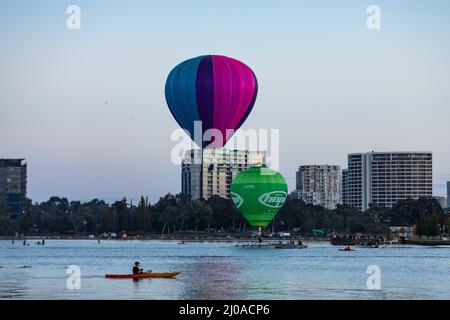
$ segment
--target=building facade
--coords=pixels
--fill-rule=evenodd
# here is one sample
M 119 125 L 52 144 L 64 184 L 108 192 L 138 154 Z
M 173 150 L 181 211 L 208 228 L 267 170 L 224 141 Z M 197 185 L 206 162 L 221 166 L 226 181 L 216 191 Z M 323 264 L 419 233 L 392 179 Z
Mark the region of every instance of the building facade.
M 306 165 L 304 166 L 300 166 L 296 174 L 296 187 L 298 198 L 303 200 L 307 204 L 319 205 L 328 209 L 335 209 L 337 205 L 342 203 L 341 196 L 341 167 L 334 165 Z
M 447 184 L 447 208 L 450 208 L 450 181 L 448 181 Z
M 348 155 L 348 168 L 346 182 L 343 186 L 343 194 L 346 194 L 344 203 L 363 211 L 368 209 L 370 204 L 386 207 L 392 207 L 397 201 L 411 198 L 416 199 L 423 197 L 432 198 L 432 152 L 372 152 L 370 153 L 357 153 Z
M 217 195 L 227 199 L 230 197 L 230 186 L 234 177 L 240 173 L 255 165 L 266 165 L 266 152 L 219 149 L 210 149 L 200 150 L 196 149 L 187 151 L 182 163 L 182 193 L 190 195 L 193 200 L 202 198 L 207 199 L 214 195 Z
M 341 198 L 342 204 L 347 204 L 348 202 L 348 169 L 342 169 L 341 191 Z
M 0 159 L 0 201 L 6 202 L 10 214 L 20 214 L 25 210 L 27 187 L 27 166 L 23 159 Z

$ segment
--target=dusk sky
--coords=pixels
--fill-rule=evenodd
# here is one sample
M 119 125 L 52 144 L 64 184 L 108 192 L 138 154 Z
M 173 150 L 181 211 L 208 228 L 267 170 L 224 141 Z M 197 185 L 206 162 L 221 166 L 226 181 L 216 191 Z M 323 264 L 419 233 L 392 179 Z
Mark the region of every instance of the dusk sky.
M 154 201 L 166 193 L 179 193 L 181 188 L 181 167 L 171 162 L 171 151 L 176 143 L 170 140 L 171 133 L 179 127 L 165 104 L 164 86 L 168 74 L 175 65 L 189 58 L 205 54 L 221 54 L 241 60 L 253 68 L 259 83 L 259 93 L 254 107 L 243 128 L 280 129 L 280 170 L 289 183 L 290 190 L 294 189 L 297 166 L 305 164 L 335 164 L 346 167 L 348 153 L 375 151 L 432 151 L 434 159 L 434 194 L 445 195 L 445 181 L 450 180 L 450 36 L 450 0 L 344 1 L 229 1 L 54 1 L 0 1 L 0 158 L 26 158 L 28 163 L 28 196 L 35 201 L 43 201 L 54 195 L 82 201 L 98 198 L 113 201 L 125 196 L 135 200 L 142 194 Z M 73 3 L 81 8 L 81 30 L 68 30 L 66 8 Z M 366 8 L 373 3 L 381 8 L 381 30 L 368 30 Z

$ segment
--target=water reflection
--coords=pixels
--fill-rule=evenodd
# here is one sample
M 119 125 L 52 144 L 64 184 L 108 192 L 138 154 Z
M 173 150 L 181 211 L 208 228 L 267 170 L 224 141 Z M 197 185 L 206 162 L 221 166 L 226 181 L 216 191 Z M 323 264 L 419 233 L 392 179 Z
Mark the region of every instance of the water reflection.
M 450 295 L 450 276 L 447 269 L 450 264 L 450 252 L 447 248 L 397 247 L 382 249 L 361 249 L 345 256 L 329 245 L 313 244 L 306 250 L 256 250 L 236 248 L 230 243 L 190 243 L 184 247 L 169 241 L 104 241 L 101 246 L 91 241 L 49 241 L 44 246 L 35 246 L 11 248 L 10 242 L 0 241 L 0 299 L 238 299 L 448 299 Z M 104 273 L 129 273 L 131 264 L 137 260 L 156 272 L 181 271 L 177 279 L 141 279 L 135 282 L 131 279 L 109 280 L 104 278 Z M 367 291 L 367 267 L 373 264 L 379 265 L 382 272 L 382 291 Z M 81 290 L 69 290 L 66 286 L 67 277 L 66 270 L 67 265 L 79 265 L 82 273 Z
M 184 299 L 240 299 L 245 298 L 235 289 L 238 285 L 238 276 L 242 269 L 241 263 L 237 260 L 224 257 L 200 257 L 195 260 L 192 267 L 189 271 L 189 280 L 183 287 L 183 295 Z

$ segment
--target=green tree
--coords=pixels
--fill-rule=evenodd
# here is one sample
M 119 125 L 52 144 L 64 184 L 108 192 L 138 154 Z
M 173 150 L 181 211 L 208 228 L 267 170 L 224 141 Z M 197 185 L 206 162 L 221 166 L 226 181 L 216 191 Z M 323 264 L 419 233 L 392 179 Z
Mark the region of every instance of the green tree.
M 205 203 L 204 201 L 199 199 L 200 200 L 195 200 L 192 205 L 191 214 L 191 216 L 194 222 L 194 231 L 198 231 L 201 222 L 204 221 L 207 223 L 212 220 L 211 219 L 212 215 L 212 210 L 209 204 Z
M 112 206 L 113 216 L 117 217 L 117 227 L 118 227 L 117 231 L 122 232 L 120 231 L 124 231 L 128 232 L 129 231 L 130 219 L 130 211 L 128 207 L 126 198 L 124 198 L 120 201 L 116 201 Z
M 138 205 L 137 210 L 137 220 L 136 229 L 142 231 L 149 231 L 151 227 L 151 212 L 150 205 L 148 200 L 149 199 L 142 196 Z
M 0 217 L 4 216 L 9 217 L 9 212 L 8 207 L 6 203 L 6 202 L 0 200 Z
M 17 223 L 9 217 L 4 215 L 0 215 L 0 235 L 3 236 L 13 236 L 19 231 L 19 227 Z
M 169 205 L 168 206 L 164 208 L 162 212 L 160 214 L 160 218 L 163 224 L 163 229 L 162 227 L 161 235 L 165 235 L 164 234 L 167 228 L 167 233 L 170 233 L 170 224 L 174 221 L 175 221 L 178 211 L 179 212 L 177 208 L 173 206 Z
M 450 232 L 450 216 L 447 215 L 446 219 L 445 217 L 445 222 L 444 227 L 445 225 L 445 231 L 447 234 L 447 236 Z

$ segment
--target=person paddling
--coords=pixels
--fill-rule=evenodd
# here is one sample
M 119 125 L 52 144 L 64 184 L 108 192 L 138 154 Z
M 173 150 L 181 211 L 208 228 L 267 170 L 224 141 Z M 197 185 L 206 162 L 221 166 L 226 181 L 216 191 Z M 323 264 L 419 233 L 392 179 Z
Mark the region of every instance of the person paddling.
M 140 263 L 136 261 L 134 266 L 132 270 L 133 274 L 139 274 L 143 273 L 143 269 L 141 268 L 140 267 Z

